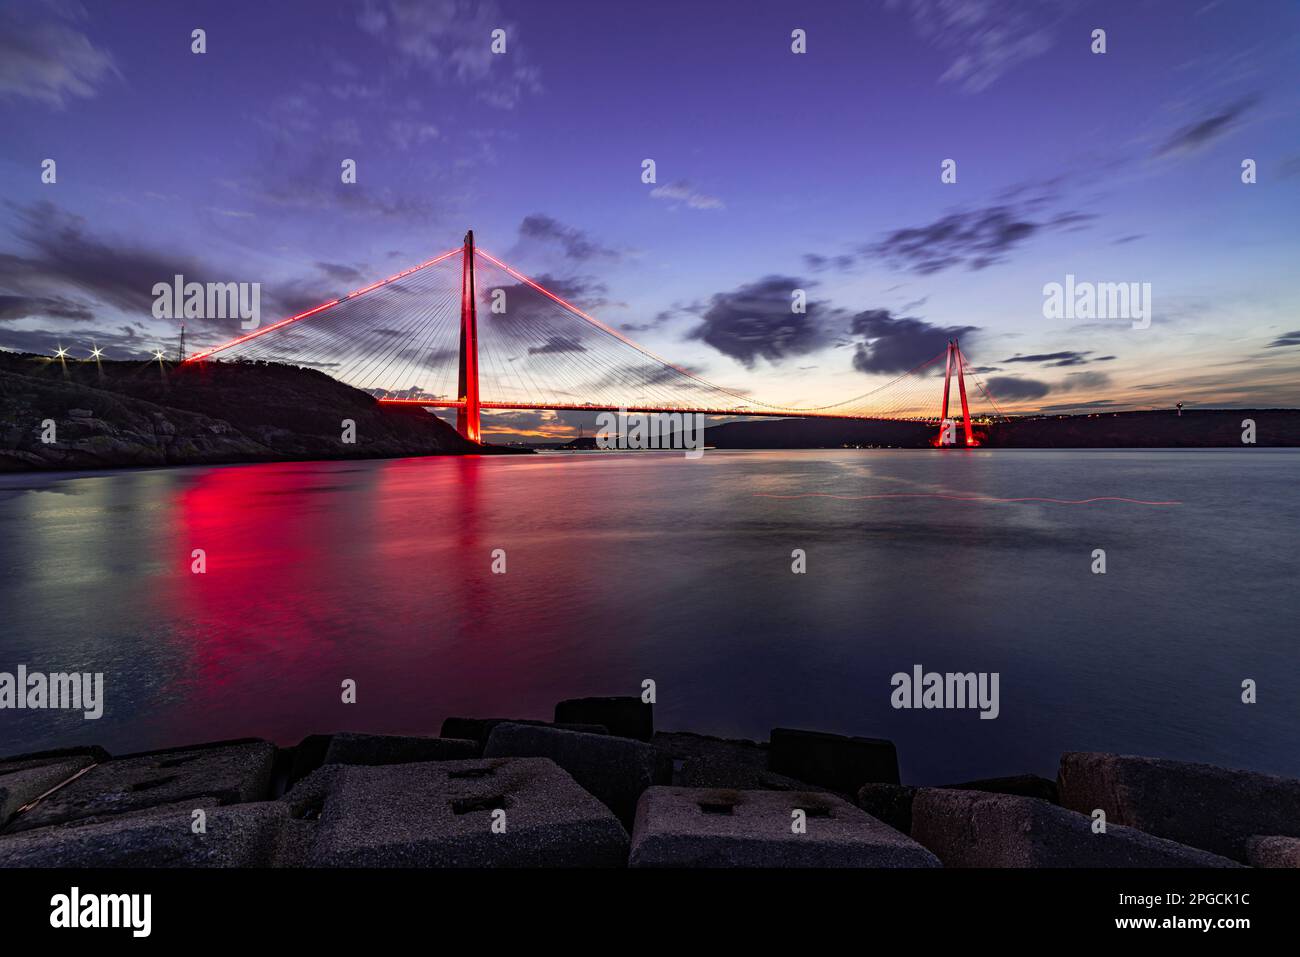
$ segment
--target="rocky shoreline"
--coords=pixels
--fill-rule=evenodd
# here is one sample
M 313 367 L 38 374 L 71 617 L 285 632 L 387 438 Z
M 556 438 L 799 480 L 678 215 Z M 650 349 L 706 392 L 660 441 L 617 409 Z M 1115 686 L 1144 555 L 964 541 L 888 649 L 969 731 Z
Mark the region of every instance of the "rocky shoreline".
M 438 737 L 344 733 L 310 736 L 291 748 L 249 738 L 114 757 L 94 746 L 0 759 L 0 867 L 856 867 L 889 868 L 1300 867 L 1300 780 L 1156 758 L 1067 751 L 1055 781 L 1027 775 L 924 788 L 902 784 L 892 741 L 775 728 L 768 742 L 737 741 L 684 732 L 654 732 L 653 707 L 632 696 L 563 700 L 551 722 L 502 718 L 447 718 Z

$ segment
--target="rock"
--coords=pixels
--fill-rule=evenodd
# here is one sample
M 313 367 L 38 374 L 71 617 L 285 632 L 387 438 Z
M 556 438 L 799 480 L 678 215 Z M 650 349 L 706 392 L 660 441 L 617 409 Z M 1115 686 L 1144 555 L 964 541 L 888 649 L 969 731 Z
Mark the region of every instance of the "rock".
M 1237 867 L 1231 860 L 1108 821 L 1105 834 L 1093 833 L 1091 818 L 1038 799 L 979 791 L 921 788 L 913 799 L 911 836 L 936 854 L 946 867 L 1067 867 L 1071 868 L 1170 867 Z
M 912 804 L 917 788 L 898 784 L 870 783 L 862 786 L 857 793 L 857 803 L 860 808 L 873 817 L 903 833 L 910 833 L 912 825 Z
M 503 723 L 522 724 L 543 727 L 558 727 L 565 730 L 581 731 L 586 733 L 607 734 L 608 730 L 601 725 L 581 724 L 556 724 L 539 720 L 506 718 L 476 718 L 450 717 L 443 722 L 439 735 L 444 738 L 467 739 L 476 741 L 481 749 L 496 726 Z
M 1059 795 L 1056 782 L 1031 774 L 985 779 L 956 784 L 942 785 L 942 789 L 959 790 L 975 790 L 1037 798 L 1054 804 L 1059 803 Z
M 1087 814 L 1098 808 L 1105 810 L 1108 822 L 1135 827 L 1158 836 L 1245 861 L 1247 840 L 1256 835 L 1300 836 L 1300 780 L 1166 759 L 1083 752 L 1063 753 L 1058 776 L 1062 806 Z
M 0 762 L 0 828 L 4 827 L 19 809 L 67 781 L 79 772 L 102 760 L 108 760 L 108 753 L 99 748 L 82 748 L 38 753 L 16 757 Z
M 305 861 L 314 866 L 365 867 L 618 867 L 626 863 L 628 835 L 609 811 L 552 762 L 538 757 L 434 762 L 373 767 L 330 766 L 304 780 L 306 795 L 286 795 L 286 804 L 311 808 L 320 790 L 325 792 Z M 494 810 L 505 810 L 505 832 L 493 833 Z M 306 841 L 304 824 L 296 830 L 295 841 Z
M 653 706 L 634 696 L 612 696 L 570 699 L 559 702 L 555 707 L 554 718 L 556 724 L 594 724 L 604 726 L 611 735 L 631 738 L 647 742 L 653 737 Z
M 939 860 L 914 841 L 835 796 L 826 793 L 654 787 L 645 792 L 637 808 L 629 865 L 633 867 L 937 867 Z M 794 833 L 794 810 L 805 811 L 806 833 Z
M 570 774 L 577 783 L 607 806 L 626 824 L 630 825 L 635 815 L 637 802 L 645 788 L 671 780 L 671 767 L 667 759 L 650 745 L 611 735 L 597 735 L 538 726 L 503 723 L 494 728 L 484 750 L 484 757 L 547 757 Z
M 660 733 L 653 735 L 651 744 L 672 762 L 672 785 L 682 787 L 700 787 L 773 790 L 816 790 L 807 783 L 768 770 L 768 750 L 766 745 L 751 741 L 710 737 L 686 732 Z
M 447 760 L 460 760 L 478 757 L 480 749 L 475 741 L 462 739 L 361 734 L 347 732 L 334 735 L 328 746 L 323 764 L 380 765 Z
M 281 841 L 281 830 L 290 817 L 287 806 L 273 801 L 223 806 L 205 801 L 196 801 L 36 829 L 0 838 L 0 867 L 106 868 L 111 867 L 267 867 L 277 863 Z M 204 809 L 206 833 L 193 833 L 194 809 Z
M 1273 835 L 1274 836 L 1256 836 L 1249 839 L 1246 844 L 1246 861 L 1251 867 L 1266 868 L 1300 868 L 1300 839 L 1293 837 Z
M 893 742 L 883 739 L 844 736 L 819 732 L 779 728 L 772 730 L 769 754 L 769 768 L 778 773 L 847 794 L 855 794 L 862 785 L 868 783 L 899 783 L 897 755 Z
M 115 814 L 200 798 L 222 805 L 268 799 L 276 748 L 270 742 L 246 739 L 238 741 L 167 750 L 121 757 L 99 764 L 9 823 L 8 832 L 17 832 L 111 813 Z

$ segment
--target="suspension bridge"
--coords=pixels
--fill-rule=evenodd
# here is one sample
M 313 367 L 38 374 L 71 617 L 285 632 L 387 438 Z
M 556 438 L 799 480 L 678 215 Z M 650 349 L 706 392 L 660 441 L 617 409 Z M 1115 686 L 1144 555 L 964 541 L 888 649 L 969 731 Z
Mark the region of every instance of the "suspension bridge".
M 482 412 L 501 410 L 573 410 L 903 421 L 937 425 L 936 445 L 979 445 L 973 423 L 1005 418 L 953 339 L 943 351 L 870 391 L 831 405 L 798 407 L 773 404 L 712 382 L 661 357 L 475 245 L 471 230 L 461 246 L 332 300 L 186 357 L 186 365 L 222 359 L 280 362 L 316 368 L 375 397 L 378 402 L 455 410 L 457 431 L 471 441 L 482 442 Z M 953 378 L 960 394 L 960 434 L 948 407 Z M 971 380 L 985 407 L 972 412 L 966 380 Z M 944 371 L 941 397 L 934 396 L 941 362 Z

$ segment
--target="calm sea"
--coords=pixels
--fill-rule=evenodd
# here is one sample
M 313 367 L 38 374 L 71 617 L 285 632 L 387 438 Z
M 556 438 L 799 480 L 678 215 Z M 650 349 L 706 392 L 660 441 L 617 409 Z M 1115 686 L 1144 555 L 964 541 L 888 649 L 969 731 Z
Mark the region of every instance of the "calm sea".
M 290 744 L 310 733 L 346 730 L 435 733 L 446 715 L 548 717 L 556 699 L 593 694 L 639 694 L 645 678 L 656 682 L 658 728 L 763 739 L 774 725 L 893 738 L 907 779 L 927 784 L 1028 771 L 1053 775 L 1060 751 L 1080 749 L 1161 755 L 1300 776 L 1300 484 L 1300 450 L 1144 451 L 873 451 L 709 452 L 696 462 L 674 453 L 613 453 L 285 464 L 0 477 L 0 670 L 104 672 L 106 709 L 100 721 L 53 711 L 0 711 L 0 754 L 98 742 L 116 752 L 257 735 Z M 998 672 L 1000 716 L 987 721 L 974 710 L 894 710 L 890 676 L 917 666 L 940 672 Z M 1257 704 L 1241 702 L 1243 680 L 1257 682 Z M 356 681 L 357 703 L 341 703 L 344 680 Z M 207 573 L 192 574 L 194 549 L 203 549 Z M 1093 574 L 1094 550 L 1105 549 L 1106 574 Z M 795 549 L 806 555 L 806 574 L 792 573 Z M 492 573 L 495 549 L 504 550 L 505 574 Z

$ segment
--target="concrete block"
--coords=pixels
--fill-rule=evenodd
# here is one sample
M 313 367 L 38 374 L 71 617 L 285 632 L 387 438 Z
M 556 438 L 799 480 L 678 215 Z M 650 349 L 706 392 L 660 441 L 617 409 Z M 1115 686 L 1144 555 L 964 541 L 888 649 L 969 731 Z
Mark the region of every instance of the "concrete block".
M 645 788 L 671 780 L 671 763 L 649 744 L 611 735 L 595 735 L 552 728 L 514 724 L 499 724 L 493 731 L 484 750 L 484 757 L 545 757 L 553 761 L 571 775 L 581 786 L 611 809 L 629 827 L 635 815 L 637 801 Z
M 462 739 L 363 734 L 345 732 L 333 735 L 325 754 L 323 764 L 368 765 L 372 766 L 403 763 L 471 759 L 479 756 L 480 747 L 476 741 Z
M 1 830 L 19 809 L 99 761 L 108 759 L 108 753 L 97 747 L 38 753 L 11 758 L 0 763 L 0 828 Z
M 1165 759 L 1070 751 L 1062 756 L 1058 777 L 1062 805 L 1088 815 L 1097 807 L 1105 810 L 1108 822 L 1135 827 L 1152 834 L 1245 861 L 1247 841 L 1256 834 L 1300 837 L 1300 780 L 1259 773 Z
M 1276 836 L 1256 836 L 1248 840 L 1246 846 L 1246 861 L 1251 867 L 1266 868 L 1300 868 L 1300 838 Z
M 485 745 L 492 730 L 499 724 L 508 723 L 547 727 L 558 727 L 564 730 L 571 730 L 597 734 L 607 734 L 608 730 L 601 725 L 585 724 L 556 724 L 539 720 L 504 718 L 474 718 L 448 717 L 443 723 L 439 734 L 444 738 L 467 739 L 475 740 L 481 749 Z
M 671 761 L 673 770 L 670 784 L 681 787 L 696 787 L 727 788 L 739 790 L 817 790 L 808 783 L 768 770 L 768 748 L 765 744 L 744 740 L 715 738 L 686 732 L 660 733 L 653 735 L 651 744 Z
M 653 721 L 653 706 L 634 696 L 611 696 L 568 699 L 560 702 L 555 706 L 554 719 L 556 724 L 594 724 L 604 726 L 611 735 L 631 738 L 647 742 L 651 740 L 654 732 Z
M 140 867 L 267 867 L 277 863 L 282 829 L 289 819 L 288 807 L 275 801 L 223 806 L 200 800 L 88 819 L 0 836 L 0 867 L 101 868 Z M 204 809 L 206 833 L 193 833 L 193 810 Z
M 769 767 L 772 771 L 846 794 L 855 794 L 862 785 L 868 783 L 899 783 L 897 754 L 893 742 L 883 739 L 844 736 L 813 731 L 778 728 L 772 731 L 769 754 Z
M 202 797 L 224 805 L 268 799 L 276 748 L 267 741 L 243 740 L 195 747 L 179 748 L 122 757 L 99 764 L 10 822 L 7 832 L 17 832 L 107 814 L 118 814 Z
M 946 867 L 1023 867 L 1120 868 L 1237 867 L 1235 861 L 1109 822 L 1104 834 L 1093 833 L 1091 818 L 1038 799 L 978 791 L 921 788 L 913 799 L 911 836 L 936 854 Z
M 629 861 L 631 867 L 939 867 L 938 860 L 916 842 L 836 796 L 827 793 L 657 787 L 647 790 L 638 806 Z M 795 809 L 806 814 L 806 833 L 793 831 Z
M 1056 782 L 1036 775 L 1027 774 L 995 778 L 983 779 L 955 784 L 942 785 L 941 789 L 958 790 L 974 790 L 1015 795 L 1040 799 L 1055 804 L 1059 803 L 1059 794 Z
M 297 820 L 315 820 L 315 834 L 304 857 L 311 866 L 370 867 L 617 867 L 626 864 L 628 835 L 610 811 L 550 760 L 538 758 L 506 758 L 419 763 L 372 767 L 330 766 L 328 775 L 313 774 L 302 783 L 326 793 L 317 818 L 308 815 Z M 287 805 L 311 808 L 314 795 L 285 795 Z M 494 810 L 505 810 L 505 832 L 492 832 Z
M 912 804 L 917 788 L 898 784 L 870 783 L 862 786 L 857 793 L 857 805 L 868 814 L 903 833 L 910 833 L 912 825 Z

